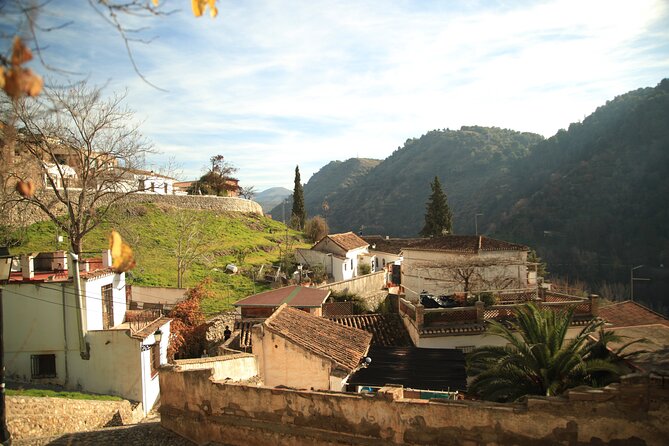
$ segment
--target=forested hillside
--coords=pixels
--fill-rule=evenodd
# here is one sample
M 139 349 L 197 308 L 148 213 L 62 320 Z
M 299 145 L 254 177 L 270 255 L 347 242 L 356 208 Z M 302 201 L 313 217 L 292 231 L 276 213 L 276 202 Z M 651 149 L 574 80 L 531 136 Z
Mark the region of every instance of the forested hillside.
M 323 205 L 324 201 L 338 203 L 341 196 L 345 195 L 346 191 L 356 186 L 357 182 L 362 178 L 373 168 L 379 164 L 380 160 L 361 158 L 355 158 L 344 161 L 333 161 L 329 163 L 312 176 L 304 187 L 305 207 L 308 217 L 324 214 Z M 275 220 L 282 220 L 284 216 L 284 209 L 283 204 L 279 204 L 270 212 Z M 289 196 L 285 206 L 285 220 L 289 220 L 292 207 L 292 196 Z
M 591 282 L 604 280 L 629 283 L 629 270 L 632 265 L 667 265 L 669 258 L 669 134 L 669 80 L 665 79 L 657 87 L 641 89 L 619 96 L 598 109 L 580 123 L 576 123 L 535 147 L 530 155 L 514 166 L 511 187 L 512 194 L 499 201 L 489 200 L 486 205 L 496 222 L 488 228 L 497 235 L 534 246 L 549 261 L 552 271 Z

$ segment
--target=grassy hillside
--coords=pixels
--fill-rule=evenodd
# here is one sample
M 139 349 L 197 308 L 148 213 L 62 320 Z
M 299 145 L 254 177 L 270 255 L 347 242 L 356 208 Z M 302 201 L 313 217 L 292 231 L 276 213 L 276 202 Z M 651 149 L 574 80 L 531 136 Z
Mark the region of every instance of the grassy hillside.
M 215 297 L 202 303 L 207 315 L 230 308 L 230 304 L 238 299 L 264 289 L 250 280 L 250 271 L 262 264 L 276 262 L 279 257 L 279 243 L 285 244 L 286 232 L 291 240 L 297 240 L 300 234 L 289 231 L 279 222 L 252 214 L 228 213 L 224 214 L 207 211 L 184 210 L 152 204 L 141 204 L 117 209 L 104 225 L 97 228 L 85 238 L 84 250 L 92 255 L 96 255 L 108 245 L 108 234 L 111 229 L 117 229 L 133 249 L 138 264 L 129 275 L 130 282 L 138 285 L 176 287 L 177 280 L 176 263 L 176 251 L 178 238 L 184 231 L 179 226 L 180 219 L 192 217 L 201 228 L 201 239 L 205 241 L 205 255 L 194 263 L 184 279 L 184 286 L 191 286 L 208 277 L 212 279 L 212 287 Z M 29 227 L 21 244 L 11 250 L 12 254 L 56 250 L 56 228 L 52 222 L 40 222 Z M 242 274 L 231 275 L 224 272 L 227 263 L 234 263 L 241 268 Z M 248 253 L 241 261 L 236 254 L 241 251 Z M 308 246 L 297 241 L 295 247 Z M 61 248 L 65 250 L 66 244 L 61 243 Z

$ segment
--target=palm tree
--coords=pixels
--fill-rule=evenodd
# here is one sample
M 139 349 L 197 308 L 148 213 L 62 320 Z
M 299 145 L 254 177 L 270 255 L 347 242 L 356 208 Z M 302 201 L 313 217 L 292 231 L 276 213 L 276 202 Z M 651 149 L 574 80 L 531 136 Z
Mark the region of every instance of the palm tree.
M 468 355 L 468 374 L 475 376 L 468 391 L 487 400 L 500 401 L 514 401 L 526 395 L 558 395 L 570 388 L 585 384 L 594 385 L 593 373 L 605 372 L 618 376 L 620 372 L 610 358 L 594 357 L 587 337 L 603 327 L 604 322 L 600 320 L 593 320 L 583 327 L 574 339 L 566 340 L 565 338 L 572 319 L 573 311 L 555 311 L 548 308 L 540 308 L 531 303 L 518 308 L 515 319 L 505 325 L 498 322 L 491 322 L 489 333 L 503 338 L 507 342 L 507 346 L 487 346 L 476 349 Z

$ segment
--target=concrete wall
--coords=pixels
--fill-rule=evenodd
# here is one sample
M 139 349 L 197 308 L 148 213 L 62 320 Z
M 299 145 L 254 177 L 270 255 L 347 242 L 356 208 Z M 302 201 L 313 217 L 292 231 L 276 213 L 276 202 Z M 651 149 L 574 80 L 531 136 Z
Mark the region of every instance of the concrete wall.
M 353 278 L 349 280 L 335 282 L 319 286 L 320 289 L 328 289 L 332 291 L 349 293 L 358 295 L 364 300 L 368 310 L 372 310 L 376 308 L 380 302 L 384 300 L 388 293 L 383 289 L 385 285 L 385 271 L 379 271 L 373 273 Z
M 184 299 L 187 288 L 152 287 L 132 285 L 131 291 L 132 293 L 132 301 L 160 304 L 171 306 Z
M 145 194 L 136 193 L 129 195 L 122 201 L 126 203 L 154 203 L 165 204 L 179 208 L 187 209 L 210 210 L 220 212 L 233 212 L 252 213 L 263 215 L 261 206 L 257 202 L 236 197 L 225 197 L 184 195 L 171 195 Z M 37 207 L 23 204 L 6 209 L 7 223 L 27 225 L 40 221 L 48 220 L 47 216 Z M 54 199 L 52 208 L 57 214 L 66 212 L 64 207 Z M 102 200 L 101 205 L 106 204 Z
M 280 385 L 303 389 L 319 389 L 326 390 L 330 389 L 331 362 L 321 357 L 317 356 L 268 330 L 260 324 L 252 328 L 252 348 L 258 362 L 258 372 L 264 384 L 271 387 Z
M 140 406 L 133 407 L 129 401 L 106 401 L 78 400 L 59 398 L 12 396 L 6 397 L 7 425 L 13 440 L 52 436 L 73 432 L 91 431 L 106 427 L 137 423 L 144 416 Z
M 87 318 L 87 330 L 101 330 L 104 328 L 103 323 L 103 312 L 102 287 L 111 284 L 112 286 L 113 311 L 114 315 L 113 320 L 113 326 L 123 323 L 126 309 L 125 286 L 125 274 L 111 274 L 99 278 L 88 280 L 81 280 L 82 292 L 86 297 L 85 305 Z M 74 293 L 74 288 L 70 285 L 70 292 Z
M 477 254 L 456 253 L 405 249 L 402 265 L 402 283 L 405 287 L 407 298 L 413 301 L 418 300 L 418 295 L 423 289 L 434 295 L 448 294 L 465 290 L 462 281 L 454 272 L 455 267 L 475 266 L 476 274 L 472 274 L 469 291 L 479 291 L 501 289 L 517 289 L 527 287 L 527 268 L 525 264 L 527 253 L 520 251 L 498 251 L 492 252 L 482 251 Z
M 591 391 L 575 391 L 566 398 L 529 398 L 526 403 L 500 404 L 467 401 L 427 400 L 404 399 L 402 388 L 385 388 L 376 396 L 368 395 L 302 391 L 220 383 L 212 380 L 210 371 L 181 372 L 171 370 L 161 373 L 161 425 L 201 445 L 210 442 L 233 445 L 328 445 L 341 444 L 380 445 L 394 444 L 471 446 L 478 445 L 598 445 L 602 446 L 625 445 L 661 446 L 669 436 L 669 407 L 666 388 L 661 398 L 645 383 L 630 382 L 619 388 Z
M 160 385 L 158 373 L 153 373 L 151 369 L 152 353 L 151 349 L 147 349 L 141 352 L 140 363 L 139 369 L 133 373 L 128 375 L 127 379 L 135 381 L 139 379 L 142 381 L 142 392 L 141 396 L 145 412 L 148 413 L 160 396 Z M 170 336 L 170 328 L 171 322 L 168 322 L 159 328 L 162 333 L 162 337 L 160 345 L 160 363 L 163 364 L 167 363 L 167 352 Z M 146 347 L 155 344 L 155 336 L 152 334 L 146 338 L 142 342 Z

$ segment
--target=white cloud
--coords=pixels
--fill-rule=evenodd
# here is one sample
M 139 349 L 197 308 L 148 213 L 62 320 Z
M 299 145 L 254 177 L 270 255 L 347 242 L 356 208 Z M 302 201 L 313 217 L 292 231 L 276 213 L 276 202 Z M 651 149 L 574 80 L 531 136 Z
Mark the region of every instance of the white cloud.
M 210 155 L 222 153 L 238 167 L 241 183 L 255 184 L 258 189 L 278 185 L 290 188 L 295 164 L 311 166 L 302 170 L 303 180 L 331 160 L 358 156 L 384 158 L 409 137 L 417 137 L 431 129 L 475 124 L 499 126 L 549 135 L 588 114 L 609 99 L 628 90 L 656 84 L 669 69 L 669 19 L 666 3 L 661 0 L 619 1 L 550 1 L 503 7 L 465 2 L 412 2 L 298 1 L 280 2 L 259 0 L 254 2 L 220 1 L 218 19 L 194 19 L 187 10 L 149 23 L 159 38 L 148 45 L 133 45 L 134 53 L 148 80 L 170 91 L 157 91 L 138 78 L 121 52 L 119 38 L 101 24 L 83 25 L 86 41 L 77 40 L 75 27 L 59 37 L 58 47 L 70 46 L 73 67 L 90 67 L 94 79 L 113 77 L 110 87 L 128 86 L 130 103 L 144 122 L 143 130 L 167 156 L 183 158 L 185 175 L 196 176 Z M 80 23 L 96 23 L 89 10 L 71 7 L 62 14 L 76 17 Z

